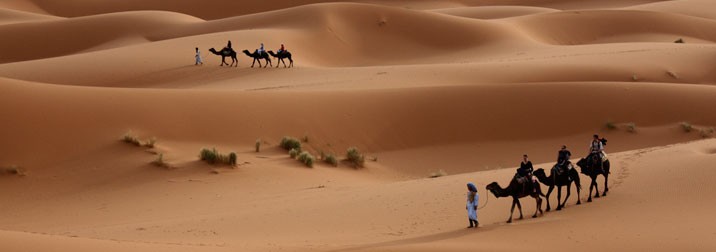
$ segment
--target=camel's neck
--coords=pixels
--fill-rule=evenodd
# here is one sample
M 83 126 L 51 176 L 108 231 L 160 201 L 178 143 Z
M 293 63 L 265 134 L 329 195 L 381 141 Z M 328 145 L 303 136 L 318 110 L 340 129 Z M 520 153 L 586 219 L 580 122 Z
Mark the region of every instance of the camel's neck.
M 552 177 L 547 177 L 545 174 L 541 173 L 538 173 L 534 174 L 540 182 L 544 184 L 549 186 L 553 185 L 553 179 L 550 178 Z M 550 175 L 553 176 L 555 175 Z
M 501 187 L 502 186 L 497 185 L 495 191 L 495 196 L 499 198 L 500 197 L 509 197 L 511 196 L 509 192 L 510 191 L 506 189 Z

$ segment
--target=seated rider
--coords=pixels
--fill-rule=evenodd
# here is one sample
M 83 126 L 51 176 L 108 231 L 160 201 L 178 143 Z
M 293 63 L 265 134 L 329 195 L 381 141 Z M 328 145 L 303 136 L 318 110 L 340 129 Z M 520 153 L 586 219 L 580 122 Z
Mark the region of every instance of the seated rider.
M 593 139 L 590 145 L 590 156 L 588 156 L 594 160 L 598 160 L 601 166 L 601 164 L 604 156 L 603 152 L 604 150 L 604 146 L 601 140 L 597 134 L 595 134 L 594 136 L 593 134 Z
M 566 145 L 563 145 L 559 151 L 558 154 L 557 167 L 558 167 L 563 171 L 564 171 L 568 170 L 569 162 L 570 164 L 571 152 L 567 149 Z
M 520 165 L 521 166 L 517 169 L 517 173 L 515 176 L 516 178 L 525 177 L 532 175 L 533 167 L 532 163 L 528 160 L 528 155 L 524 154 L 526 155 L 523 155 L 523 160 Z
M 260 45 L 260 48 L 256 50 L 256 53 L 260 55 L 264 53 L 265 52 L 264 48 L 264 44 L 262 42 Z
M 277 53 L 280 54 L 286 51 L 285 50 L 284 44 L 281 44 L 281 48 L 279 49 L 278 49 Z

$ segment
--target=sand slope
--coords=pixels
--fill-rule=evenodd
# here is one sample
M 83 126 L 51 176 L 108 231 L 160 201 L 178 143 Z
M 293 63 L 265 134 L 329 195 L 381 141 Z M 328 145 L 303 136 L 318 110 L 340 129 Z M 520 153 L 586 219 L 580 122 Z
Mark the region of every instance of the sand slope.
M 713 251 L 710 215 L 716 205 L 706 199 L 715 189 L 709 182 L 716 151 L 713 109 L 716 105 L 716 50 L 712 1 L 591 0 L 587 1 L 538 0 L 364 1 L 173 1 L 94 1 L 9 0 L 0 2 L 0 75 L 0 177 L 0 251 L 484 251 L 587 250 Z M 589 179 L 581 175 L 582 193 L 571 197 L 566 210 L 505 225 L 511 200 L 491 197 L 480 213 L 480 229 L 465 230 L 464 185 L 471 180 L 480 187 L 481 205 L 487 202 L 486 184 L 493 181 L 506 185 L 524 153 L 540 168 L 551 168 L 560 145 L 568 145 L 576 158 L 586 155 L 588 142 L 594 132 L 606 136 L 613 166 L 609 196 L 575 207 L 576 196 L 586 202 Z M 347 147 L 357 146 L 367 157 L 365 168 L 355 169 L 344 160 L 336 168 L 318 160 L 311 169 L 290 158 L 278 145 L 283 136 L 303 137 L 303 149 L 317 156 L 322 152 L 344 158 Z M 293 53 L 294 68 L 262 68 L 240 51 L 256 49 L 262 42 L 271 51 L 283 44 Z M 202 147 L 237 153 L 238 166 L 207 165 L 196 158 Z M 220 58 L 207 50 L 223 47 L 229 39 L 238 53 L 239 67 L 218 67 Z M 155 148 L 138 147 L 119 141 L 129 131 L 143 141 L 158 138 Z M 534 201 L 522 199 L 526 218 L 535 210 Z M 206 64 L 194 67 L 194 48 L 198 47 Z M 168 168 L 151 165 L 161 152 Z M 262 151 L 253 151 L 258 140 Z M 428 179 L 431 174 L 447 175 Z

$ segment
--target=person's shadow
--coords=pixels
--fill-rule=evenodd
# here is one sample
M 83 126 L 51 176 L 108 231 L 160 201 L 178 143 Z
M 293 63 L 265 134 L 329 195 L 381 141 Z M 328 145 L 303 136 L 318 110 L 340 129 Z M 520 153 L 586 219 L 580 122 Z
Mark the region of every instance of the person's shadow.
M 384 247 L 403 245 L 414 244 L 427 243 L 457 238 L 471 234 L 476 234 L 483 231 L 488 231 L 497 227 L 493 225 L 494 226 L 488 227 L 480 227 L 476 229 L 472 229 L 464 228 L 433 234 L 411 238 L 368 244 L 359 245 L 340 249 L 332 250 L 332 252 L 355 251 Z

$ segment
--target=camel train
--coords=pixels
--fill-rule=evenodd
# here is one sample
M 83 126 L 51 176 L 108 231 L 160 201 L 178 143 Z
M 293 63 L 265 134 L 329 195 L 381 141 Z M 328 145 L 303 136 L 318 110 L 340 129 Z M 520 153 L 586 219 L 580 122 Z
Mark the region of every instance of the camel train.
M 246 50 L 242 51 L 245 55 L 253 59 L 251 67 L 252 69 L 257 62 L 260 68 L 265 68 L 269 66 L 273 67 L 271 56 L 278 60 L 276 67 L 277 69 L 282 62 L 285 69 L 293 67 L 292 54 L 281 45 L 281 48 L 275 53 L 271 50 L 265 51 L 261 43 L 261 47 L 253 52 Z M 220 66 L 225 66 L 223 65 L 238 67 L 237 53 L 231 46 L 230 40 L 226 46 L 219 51 L 213 48 L 208 49 L 210 52 L 221 57 L 222 61 Z M 232 61 L 230 64 L 225 61 L 226 57 L 230 57 Z M 288 59 L 289 63 L 287 65 L 284 59 Z M 262 66 L 261 59 L 265 62 Z
M 492 182 L 486 186 L 486 190 L 490 192 L 497 198 L 506 197 L 512 197 L 512 202 L 511 211 L 507 223 L 511 223 L 513 219 L 513 215 L 516 205 L 519 211 L 519 219 L 523 219 L 523 215 L 521 205 L 519 199 L 528 196 L 536 200 L 536 210 L 532 217 L 535 218 L 539 215 L 543 214 L 542 207 L 543 196 L 547 201 L 546 211 L 550 211 L 551 207 L 549 201 L 549 197 L 555 187 L 557 187 L 557 211 L 565 208 L 571 193 L 571 186 L 574 182 L 577 192 L 577 205 L 581 204 L 580 194 L 581 186 L 579 174 L 570 161 L 568 160 L 571 155 L 564 145 L 559 154 L 558 162 L 551 170 L 548 177 L 544 169 L 540 168 L 532 172 L 532 164 L 527 159 L 527 155 L 523 156 L 526 157 L 517 173 L 506 188 L 501 187 L 497 182 Z M 595 191 L 594 198 L 600 198 L 599 188 L 596 180 L 599 175 L 604 176 L 604 190 L 601 196 L 606 196 L 609 189 L 607 184 L 610 171 L 610 163 L 603 151 L 603 146 L 606 145 L 606 140 L 595 135 L 590 148 L 590 154 L 586 157 L 579 160 L 576 164 L 580 168 L 580 172 L 591 179 L 588 202 L 592 202 L 592 192 Z M 562 186 L 566 186 L 567 192 L 564 201 L 562 201 Z M 549 187 L 546 196 L 542 191 L 540 183 Z

